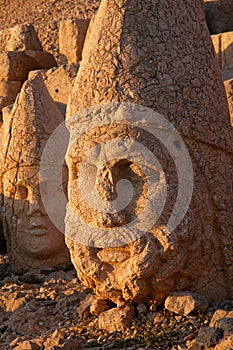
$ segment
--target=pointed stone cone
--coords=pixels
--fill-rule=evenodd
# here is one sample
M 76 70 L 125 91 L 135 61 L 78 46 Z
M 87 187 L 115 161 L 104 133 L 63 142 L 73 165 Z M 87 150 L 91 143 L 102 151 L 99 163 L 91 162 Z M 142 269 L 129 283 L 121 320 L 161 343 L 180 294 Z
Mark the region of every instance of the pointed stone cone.
M 227 136 L 223 137 L 219 130 L 230 128 L 230 122 L 224 89 L 214 49 L 199 0 L 180 1 L 176 0 L 172 3 L 168 0 L 162 1 L 150 0 L 145 2 L 130 0 L 103 0 L 101 4 L 84 47 L 82 60 L 74 88 L 67 107 L 67 117 L 73 116 L 78 110 L 94 105 L 112 101 L 119 102 L 131 102 L 150 107 L 160 113 L 170 121 L 183 133 L 209 143 L 232 149 L 232 141 Z
M 232 204 L 233 192 L 232 184 L 233 172 L 233 131 L 231 127 L 225 92 L 212 42 L 205 20 L 200 1 L 186 0 L 148 0 L 144 1 L 126 0 L 102 0 L 97 16 L 91 24 L 83 52 L 83 57 L 73 90 L 68 101 L 67 118 L 72 118 L 77 112 L 89 107 L 110 102 L 129 102 L 148 107 L 161 114 L 172 123 L 182 136 L 192 158 L 194 173 L 194 188 L 190 215 L 194 217 L 194 223 L 186 228 L 193 234 L 193 241 L 180 246 L 174 256 L 167 256 L 154 270 L 146 281 L 138 271 L 138 277 L 131 271 L 137 263 L 130 265 L 130 259 L 124 262 L 121 268 L 110 259 L 101 260 L 101 254 L 84 247 L 81 254 L 80 245 L 70 243 L 71 255 L 80 277 L 86 284 L 93 287 L 97 293 L 104 297 L 114 300 L 124 299 L 142 301 L 150 298 L 160 303 L 171 290 L 193 290 L 201 292 L 210 300 L 218 300 L 233 296 L 233 208 Z M 177 264 L 175 256 L 184 261 L 182 265 Z M 97 272 L 97 265 L 103 274 Z
M 32 74 L 30 79 L 25 82 L 9 116 L 4 114 L 3 129 L 2 185 L 3 189 L 3 220 L 4 232 L 7 243 L 7 249 L 13 273 L 22 273 L 28 270 L 49 266 L 65 265 L 70 264 L 69 253 L 65 243 L 63 233 L 58 230 L 47 213 L 45 203 L 42 197 L 42 190 L 53 194 L 54 183 L 48 179 L 40 177 L 40 167 L 42 156 L 46 144 L 53 132 L 64 120 L 48 92 L 44 84 L 41 73 Z M 55 201 L 54 205 L 59 216 L 59 204 Z
M 53 131 L 64 121 L 62 114 L 60 113 L 46 88 L 40 73 L 39 72 L 30 75 L 31 78 L 25 82 L 11 112 L 9 120 L 5 121 L 3 124 L 3 134 L 4 140 L 3 150 L 5 150 L 4 163 L 4 167 L 5 171 L 10 168 L 18 167 L 21 164 L 25 166 L 35 165 L 39 165 L 40 161 L 45 145 Z M 10 129 L 10 136 L 8 132 Z

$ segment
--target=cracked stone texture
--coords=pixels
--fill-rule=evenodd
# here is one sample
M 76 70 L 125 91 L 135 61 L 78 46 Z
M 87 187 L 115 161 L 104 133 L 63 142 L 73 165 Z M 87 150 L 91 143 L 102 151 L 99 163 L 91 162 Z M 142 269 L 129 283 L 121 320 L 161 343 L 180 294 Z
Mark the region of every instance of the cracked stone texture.
M 16 273 L 20 273 L 35 268 L 46 266 L 64 265 L 69 263 L 69 253 L 64 241 L 64 236 L 51 222 L 45 211 L 42 201 L 39 185 L 39 169 L 40 161 L 44 147 L 50 135 L 63 120 L 62 116 L 56 107 L 49 94 L 44 84 L 40 74 L 36 73 L 31 75 L 31 79 L 25 82 L 19 95 L 14 105 L 10 117 L 7 113 L 3 125 L 2 161 L 1 161 L 3 192 L 3 222 L 4 232 L 6 239 L 8 252 L 12 270 Z M 49 184 L 47 184 L 49 192 Z
M 67 239 L 72 259 L 80 278 L 85 285 L 93 288 L 100 297 L 116 301 L 127 300 L 139 302 L 150 299 L 159 303 L 164 300 L 170 291 L 186 290 L 199 292 L 209 300 L 220 300 L 233 297 L 233 239 L 232 235 L 233 219 L 232 196 L 233 154 L 232 132 L 224 87 L 214 49 L 199 1 L 162 1 L 154 0 L 141 1 L 129 0 L 103 0 L 84 46 L 83 57 L 74 87 L 68 101 L 67 112 L 68 118 L 84 108 L 109 102 L 131 102 L 152 108 L 166 117 L 177 129 L 181 134 L 191 155 L 194 172 L 194 188 L 192 200 L 188 211 L 180 226 L 171 235 L 167 236 L 160 221 L 146 234 L 140 239 L 122 248 L 95 248 L 81 245 L 77 242 Z M 166 174 L 171 185 L 168 207 L 173 205 L 177 182 L 174 171 L 160 145 L 146 135 L 135 130 L 110 125 L 106 128 L 88 132 L 82 137 L 73 154 L 68 158 L 70 175 L 69 188 L 69 205 L 75 209 L 82 202 L 77 191 L 77 175 L 82 159 L 83 153 L 90 148 L 91 143 L 97 144 L 115 137 L 128 137 L 143 143 L 156 153 L 165 168 Z M 114 177 L 114 167 L 108 166 L 106 177 L 102 172 L 96 183 L 100 183 L 105 191 Z M 108 222 L 99 220 L 91 208 L 86 207 L 82 218 L 100 227 Z M 128 176 L 134 177 L 134 181 L 140 177 L 135 164 L 128 166 Z M 144 195 L 143 177 L 137 186 Z M 104 199 L 111 198 L 106 195 Z

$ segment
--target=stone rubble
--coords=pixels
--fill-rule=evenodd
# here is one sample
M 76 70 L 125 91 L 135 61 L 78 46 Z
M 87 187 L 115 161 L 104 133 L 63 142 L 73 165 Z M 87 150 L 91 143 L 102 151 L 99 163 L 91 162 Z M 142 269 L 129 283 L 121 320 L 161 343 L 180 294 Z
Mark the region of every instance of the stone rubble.
M 165 307 L 166 309 L 179 315 L 186 316 L 190 314 L 191 313 L 201 311 L 205 311 L 208 305 L 206 298 L 201 295 L 197 293 L 192 292 L 188 292 L 182 291 L 184 292 L 176 292 L 170 293 L 170 294 L 165 301 Z
M 28 24 L 18 25 L 11 28 L 0 30 L 0 106 L 0 113 L 5 106 L 10 105 L 15 101 L 17 95 L 20 91 L 23 82 L 28 78 L 28 74 L 31 70 L 40 69 L 46 69 L 51 68 L 57 65 L 55 58 L 49 52 L 43 52 L 43 49 L 37 33 L 33 25 L 29 23 Z
M 75 350 L 92 348 L 96 350 L 109 349 L 147 350 L 152 349 L 170 350 L 193 349 L 203 349 L 203 343 L 206 349 L 225 350 L 232 350 L 233 331 L 231 328 L 232 320 L 233 301 L 210 304 L 205 311 L 186 316 L 180 316 L 167 310 L 161 305 L 157 311 L 149 311 L 151 305 L 142 304 L 138 307 L 123 305 L 119 307 L 111 303 L 103 305 L 109 310 L 101 312 L 98 316 L 89 312 L 82 318 L 79 312 L 80 308 L 87 303 L 87 298 L 93 301 L 88 303 L 88 307 L 95 310 L 99 300 L 92 294 L 90 289 L 84 287 L 76 276 L 75 270 L 59 270 L 55 268 L 44 268 L 19 276 L 14 275 L 10 271 L 8 259 L 6 255 L 0 255 L 0 349 L 13 350 L 42 349 L 46 350 L 65 349 Z

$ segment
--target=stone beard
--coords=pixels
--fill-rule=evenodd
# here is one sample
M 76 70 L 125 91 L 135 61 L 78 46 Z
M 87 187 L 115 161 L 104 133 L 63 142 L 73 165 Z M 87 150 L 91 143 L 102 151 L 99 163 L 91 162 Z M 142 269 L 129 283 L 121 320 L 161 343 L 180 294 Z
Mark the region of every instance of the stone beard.
M 195 182 L 193 198 L 189 209 L 185 217 L 175 231 L 170 233 L 166 231 L 166 224 L 174 204 L 177 193 L 177 179 L 174 164 L 162 145 L 146 132 L 142 130 L 124 125 L 112 125 L 94 129 L 83 136 L 68 149 L 66 160 L 69 168 L 69 202 L 66 220 L 66 242 L 70 250 L 72 261 L 76 268 L 80 279 L 86 285 L 94 289 L 97 295 L 116 302 L 120 300 L 128 300 L 136 302 L 151 300 L 161 303 L 171 290 L 195 290 L 203 294 L 212 300 L 226 296 L 224 288 L 224 275 L 222 271 L 217 271 L 221 264 L 221 256 L 217 234 L 214 228 L 214 213 L 212 200 L 208 192 L 204 177 L 200 174 L 195 173 Z M 103 145 L 108 140 L 117 136 L 121 138 L 131 139 L 144 144 L 156 155 L 163 167 L 166 177 L 168 192 L 168 198 L 164 209 L 159 219 L 149 231 L 137 238 L 132 239 L 129 244 L 117 247 L 102 247 L 95 243 L 103 239 L 105 232 L 109 232 L 116 227 L 123 227 L 137 216 L 142 210 L 148 194 L 145 178 L 140 166 L 126 159 L 116 159 L 100 164 L 101 154 L 105 154 L 109 158 Z M 134 192 L 132 199 L 128 206 L 116 214 L 112 215 L 95 210 L 83 199 L 78 183 L 82 186 L 89 180 L 103 201 L 111 201 L 117 197 L 117 183 L 123 179 L 127 179 L 131 182 Z M 84 171 L 80 171 L 86 154 L 97 145 L 98 152 L 87 163 Z M 72 219 L 71 210 L 81 219 L 79 223 Z M 157 168 L 158 188 L 163 180 Z M 94 228 L 87 231 L 87 226 L 81 226 L 81 221 Z M 103 234 L 95 234 L 95 228 L 102 230 Z

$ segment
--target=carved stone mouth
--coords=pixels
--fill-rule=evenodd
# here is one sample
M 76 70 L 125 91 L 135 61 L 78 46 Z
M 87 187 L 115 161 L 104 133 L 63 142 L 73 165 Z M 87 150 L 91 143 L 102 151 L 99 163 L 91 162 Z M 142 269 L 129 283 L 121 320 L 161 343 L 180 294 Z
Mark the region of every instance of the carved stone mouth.
M 30 224 L 29 225 L 29 233 L 34 236 L 41 236 L 47 234 L 48 229 L 47 225 L 41 224 L 32 223 Z

